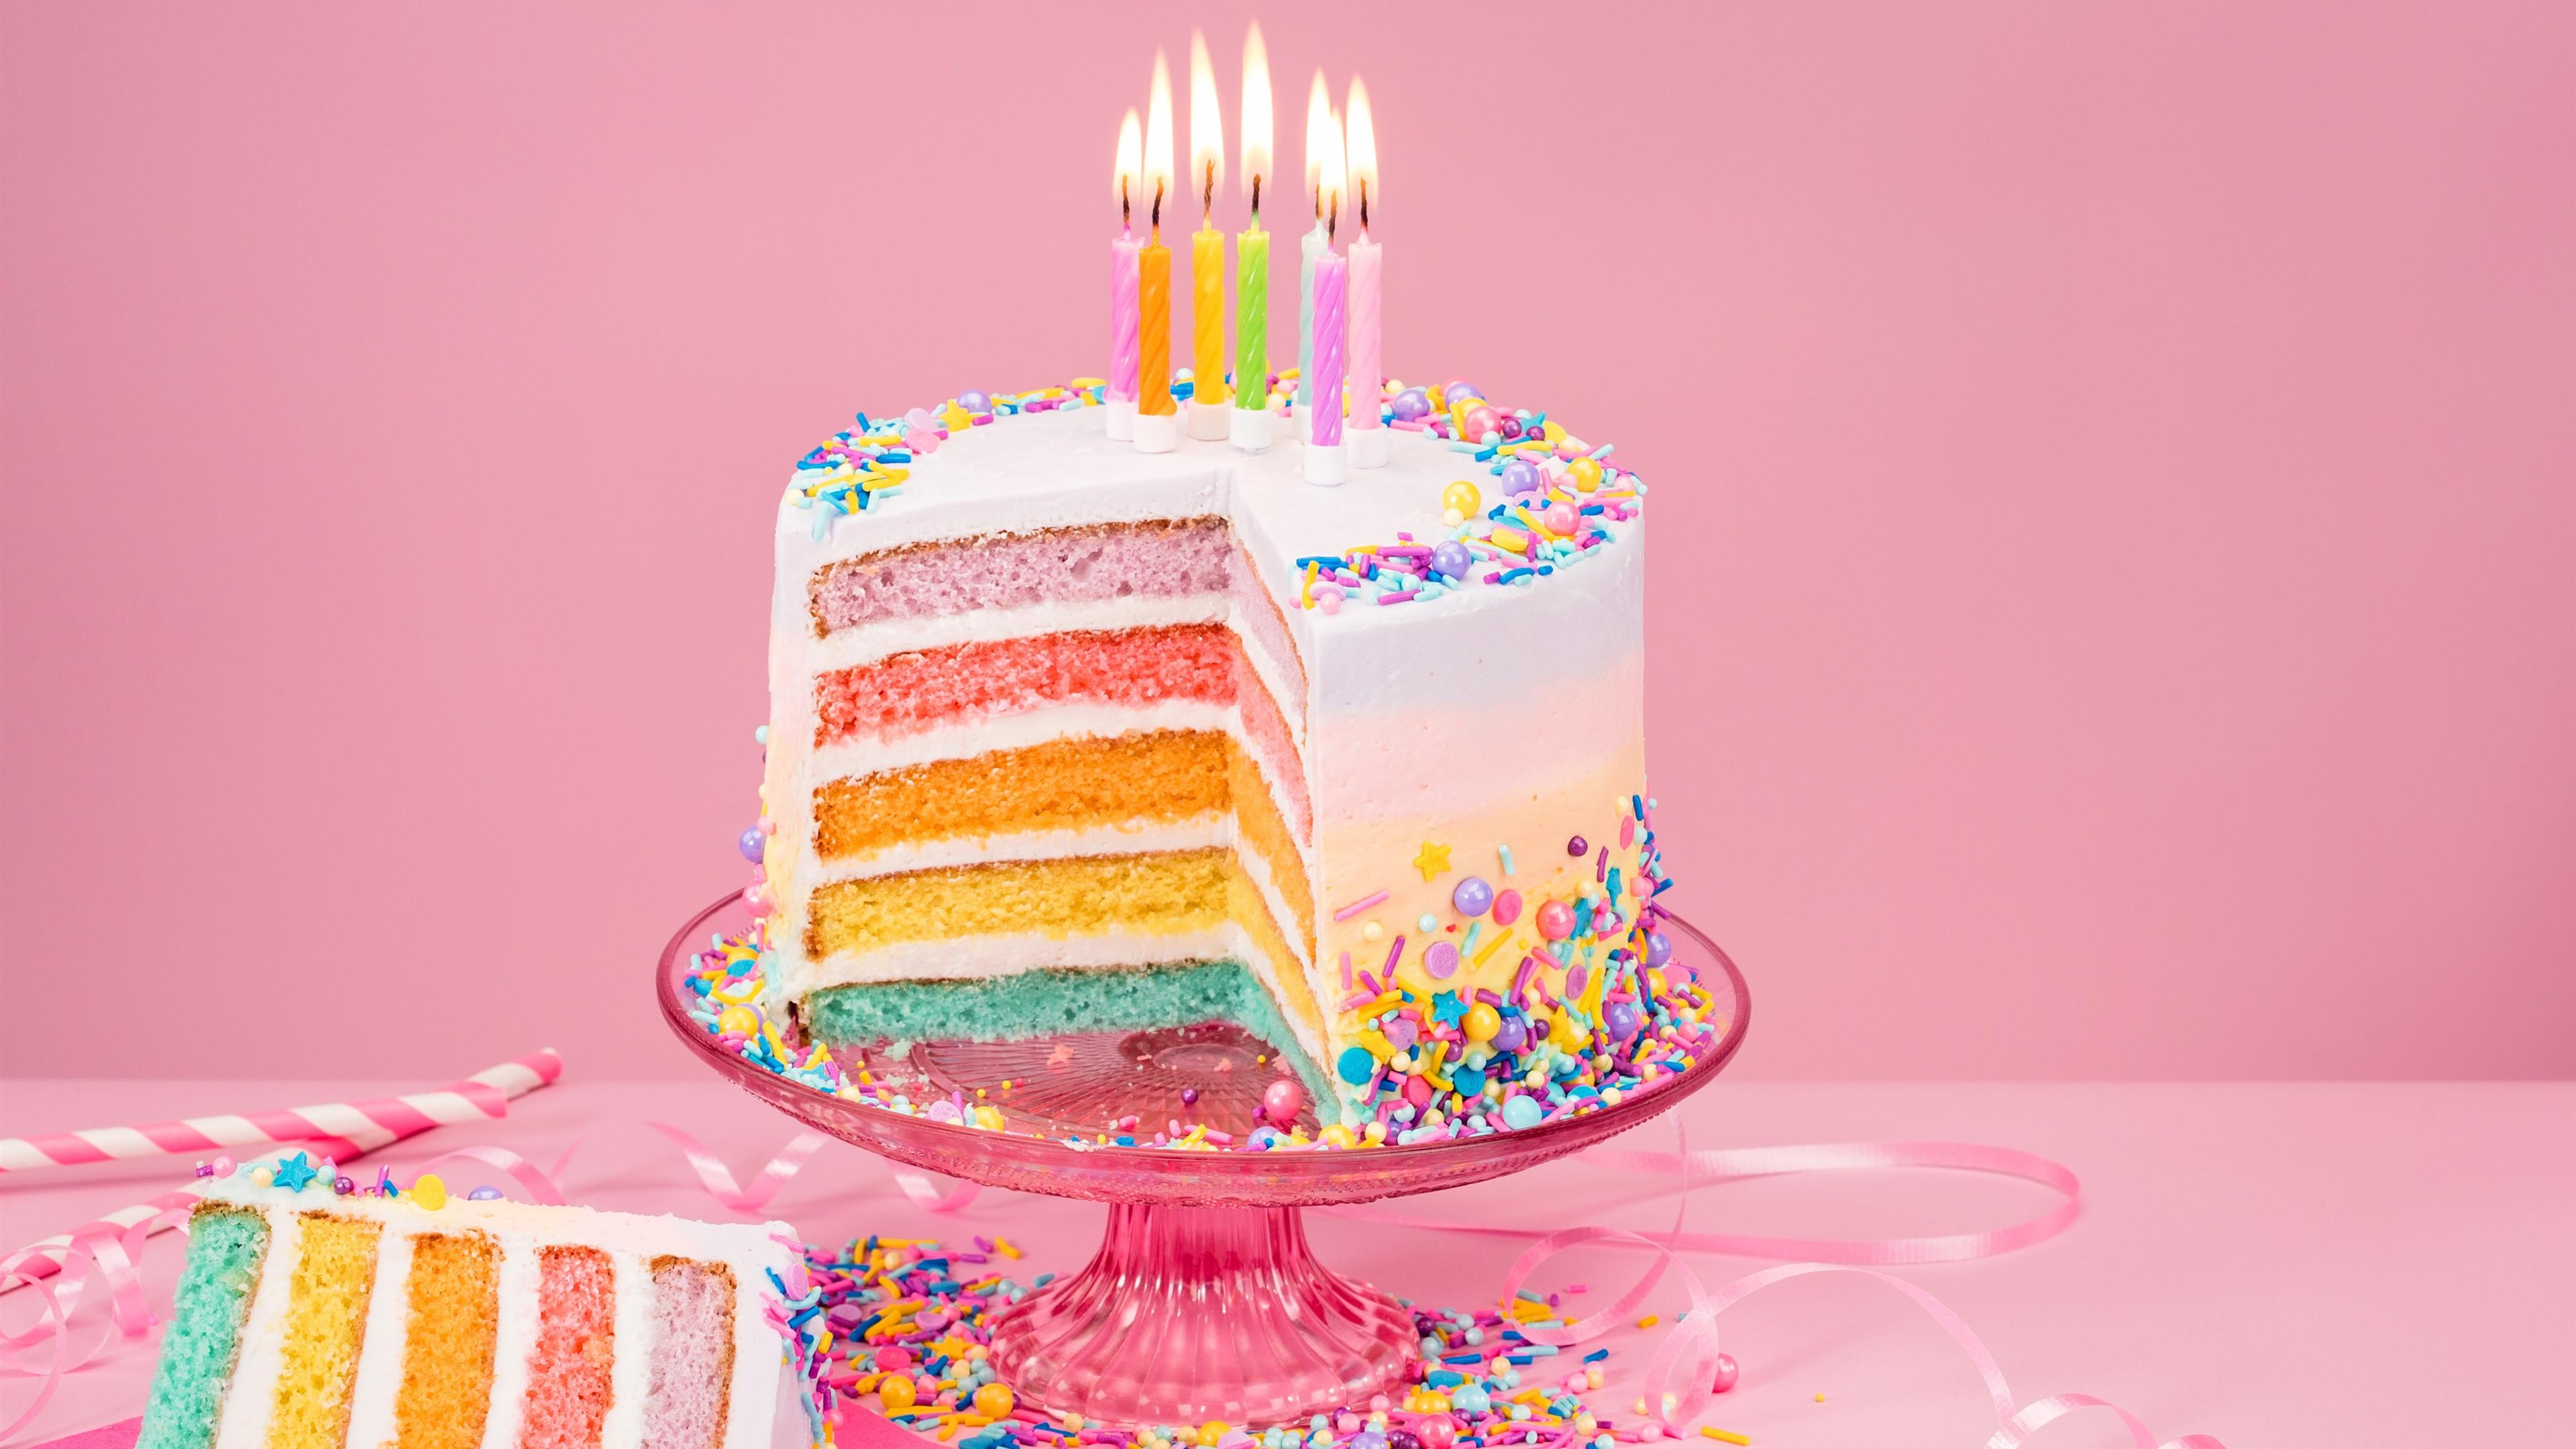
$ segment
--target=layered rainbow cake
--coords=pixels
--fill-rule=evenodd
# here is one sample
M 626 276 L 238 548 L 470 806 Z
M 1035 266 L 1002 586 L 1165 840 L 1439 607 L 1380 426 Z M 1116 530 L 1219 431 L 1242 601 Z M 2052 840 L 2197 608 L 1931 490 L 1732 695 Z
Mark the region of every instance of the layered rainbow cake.
M 221 1180 L 192 1213 L 188 1254 L 137 1444 L 143 1449 L 768 1449 L 787 1356 L 772 1307 L 801 1272 L 801 1258 L 785 1225 L 731 1226 L 505 1202 L 342 1193 L 304 1171 L 293 1187 Z
M 1389 460 L 1332 489 L 1306 484 L 1294 440 L 1255 454 L 1196 440 L 1155 455 L 1111 439 L 1080 388 L 998 399 L 974 393 L 896 422 L 861 421 L 802 459 L 777 509 L 764 821 L 745 851 L 760 859 L 767 1013 L 829 1046 L 1235 1022 L 1268 1039 L 1306 1080 L 1327 1124 L 1379 1117 L 1391 1069 L 1474 1107 L 1484 1068 L 1508 1037 L 1558 1039 L 1568 1059 L 1626 1004 L 1651 1013 L 1662 989 L 1648 903 L 1661 882 L 1644 799 L 1644 486 L 1557 424 L 1466 396 L 1392 395 Z M 1434 1013 L 1452 1041 L 1429 1060 Z

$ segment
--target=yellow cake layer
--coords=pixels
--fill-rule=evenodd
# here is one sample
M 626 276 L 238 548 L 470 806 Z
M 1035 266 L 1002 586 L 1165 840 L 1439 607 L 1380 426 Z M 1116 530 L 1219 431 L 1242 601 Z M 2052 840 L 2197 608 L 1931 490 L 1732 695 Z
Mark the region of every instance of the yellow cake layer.
M 339 1449 L 347 1433 L 351 1400 L 382 1228 L 380 1223 L 315 1211 L 302 1214 L 299 1256 L 290 1281 L 290 1304 L 283 1332 L 282 1359 L 267 1442 L 269 1449 Z
M 498 1321 L 498 1244 L 482 1232 L 424 1234 L 415 1239 L 407 1287 L 408 1314 L 402 1376 L 395 1407 L 397 1430 L 393 1449 L 476 1449 L 482 1442 L 493 1374 Z
M 1161 730 L 1110 736 L 1085 736 L 826 782 L 814 791 L 815 845 L 822 860 L 849 859 L 907 843 L 1034 832 L 1174 822 L 1230 810 L 1242 838 L 1260 857 L 1294 917 L 1300 940 L 1314 941 L 1313 896 L 1301 855 L 1256 764 L 1231 735 L 1221 731 Z
M 1210 931 L 1230 921 L 1243 930 L 1272 966 L 1283 1007 L 1292 1022 L 1322 1035 L 1322 1013 L 1270 909 L 1230 847 L 965 865 L 838 882 L 816 889 L 811 898 L 804 950 L 809 961 L 910 943 L 992 935 L 1036 935 L 1057 939 L 1122 932 L 1133 935 L 1178 935 Z

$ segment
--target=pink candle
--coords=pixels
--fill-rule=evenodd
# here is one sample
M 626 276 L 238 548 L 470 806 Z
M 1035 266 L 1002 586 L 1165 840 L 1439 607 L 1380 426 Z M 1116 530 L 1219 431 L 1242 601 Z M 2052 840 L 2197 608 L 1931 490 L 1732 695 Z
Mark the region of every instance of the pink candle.
M 1348 262 L 1328 247 L 1317 256 L 1314 277 L 1314 335 L 1315 382 L 1310 409 L 1310 443 L 1317 446 L 1339 446 L 1343 436 L 1343 388 L 1347 372 Z
M 1372 112 L 1364 84 L 1355 76 L 1351 82 L 1346 133 L 1346 172 L 1356 206 L 1358 233 L 1348 256 L 1350 388 L 1349 425 L 1355 432 L 1379 429 L 1384 378 L 1381 349 L 1381 248 L 1370 236 L 1370 223 L 1378 189 L 1379 168 Z M 1380 436 L 1357 448 L 1356 463 L 1363 468 L 1383 464 L 1385 440 Z
M 1142 131 L 1138 116 L 1131 108 L 1124 117 L 1117 145 L 1113 186 L 1121 217 L 1121 231 L 1112 239 L 1111 352 L 1102 400 L 1107 404 L 1105 432 L 1112 440 L 1132 439 L 1140 382 L 1141 342 L 1140 244 L 1133 229 L 1133 212 L 1143 176 Z
M 1381 273 L 1382 247 L 1369 239 L 1365 231 L 1351 247 L 1347 262 L 1351 396 L 1349 406 L 1349 426 L 1356 431 L 1380 427 L 1380 402 L 1383 391 L 1381 347 Z
M 1133 402 L 1138 396 L 1140 384 L 1140 341 L 1139 244 L 1132 231 L 1124 231 L 1112 240 L 1111 360 L 1105 393 L 1108 400 Z

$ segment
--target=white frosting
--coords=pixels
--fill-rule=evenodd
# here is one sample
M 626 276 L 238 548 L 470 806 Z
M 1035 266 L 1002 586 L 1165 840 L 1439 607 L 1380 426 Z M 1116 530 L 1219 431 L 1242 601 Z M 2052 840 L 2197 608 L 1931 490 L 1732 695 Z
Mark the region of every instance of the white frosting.
M 215 1449 L 259 1449 L 267 1440 L 304 1212 L 318 1210 L 384 1224 L 353 1393 L 350 1446 L 377 1449 L 392 1437 L 408 1315 L 408 1278 L 414 1237 L 423 1232 L 483 1231 L 497 1240 L 500 1251 L 494 1373 L 482 1449 L 515 1449 L 538 1324 L 539 1254 L 548 1246 L 586 1245 L 609 1252 L 615 1273 L 615 1357 L 612 1364 L 612 1403 L 601 1442 L 608 1449 L 641 1444 L 652 1335 L 649 1261 L 663 1254 L 725 1265 L 734 1277 L 734 1364 L 724 1449 L 767 1449 L 780 1396 L 783 1347 L 763 1312 L 773 1267 L 786 1276 L 794 1254 L 772 1235 L 794 1236 L 786 1224 L 731 1225 L 458 1197 L 433 1212 L 411 1202 L 255 1187 L 243 1179 L 226 1179 L 205 1193 L 209 1200 L 257 1207 L 269 1223 L 271 1236 L 244 1331 L 238 1365 L 227 1394 Z
M 352 1394 L 350 1423 L 345 1442 L 349 1449 L 378 1449 L 394 1440 L 397 1427 L 395 1409 L 402 1376 L 409 1317 L 407 1288 L 416 1235 L 388 1230 L 380 1243 L 375 1282 L 366 1317 L 361 1355 Z
M 283 1361 L 284 1329 L 292 1297 L 291 1278 L 301 1251 L 302 1221 L 295 1211 L 265 1210 L 269 1236 L 252 1304 L 243 1324 L 234 1372 L 227 1392 L 213 1449 L 261 1449 L 266 1443 L 275 1405 L 275 1386 Z M 232 1194 L 208 1193 L 208 1198 L 230 1199 Z
M 649 1384 L 649 1357 L 653 1345 L 651 1272 L 644 1258 L 630 1251 L 619 1250 L 610 1252 L 614 1289 L 613 1335 L 615 1350 L 611 1366 L 611 1402 L 603 1421 L 601 1439 L 604 1445 L 640 1444 L 645 1429 L 644 1410 Z

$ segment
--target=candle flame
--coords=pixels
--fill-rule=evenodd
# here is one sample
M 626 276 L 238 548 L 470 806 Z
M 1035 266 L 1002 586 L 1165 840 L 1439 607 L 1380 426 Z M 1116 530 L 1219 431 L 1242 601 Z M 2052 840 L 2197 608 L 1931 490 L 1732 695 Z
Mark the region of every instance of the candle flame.
M 1378 197 L 1378 162 L 1372 117 L 1365 87 L 1356 75 L 1350 85 L 1347 121 L 1347 164 L 1362 237 L 1367 235 L 1370 209 Z
M 1215 185 L 1222 177 L 1222 124 L 1215 76 L 1202 33 L 1192 30 L 1190 64 L 1190 174 L 1193 187 L 1202 195 L 1203 221 L 1212 207 Z
M 1253 197 L 1254 210 L 1257 215 L 1261 186 L 1271 179 L 1273 104 L 1265 46 L 1256 20 L 1250 27 L 1245 46 L 1242 121 L 1242 173 Z
M 1122 122 L 1117 143 L 1114 176 L 1114 190 L 1122 211 L 1122 224 L 1129 217 L 1142 189 L 1143 172 L 1141 128 L 1136 111 L 1129 107 Z
M 1158 231 L 1163 201 L 1172 194 L 1174 179 L 1174 140 L 1170 78 L 1165 54 L 1158 49 L 1154 60 L 1145 139 L 1145 184 L 1152 204 L 1152 223 Z
M 1338 219 L 1345 207 L 1349 183 L 1341 119 L 1328 110 L 1320 136 L 1321 148 L 1319 190 L 1328 239 L 1336 231 Z
M 1325 77 L 1320 67 L 1314 75 L 1310 88 L 1305 147 L 1306 188 L 1314 200 L 1317 219 L 1322 219 L 1325 210 L 1324 189 L 1324 157 L 1327 149 L 1339 149 L 1339 127 L 1334 121 Z

